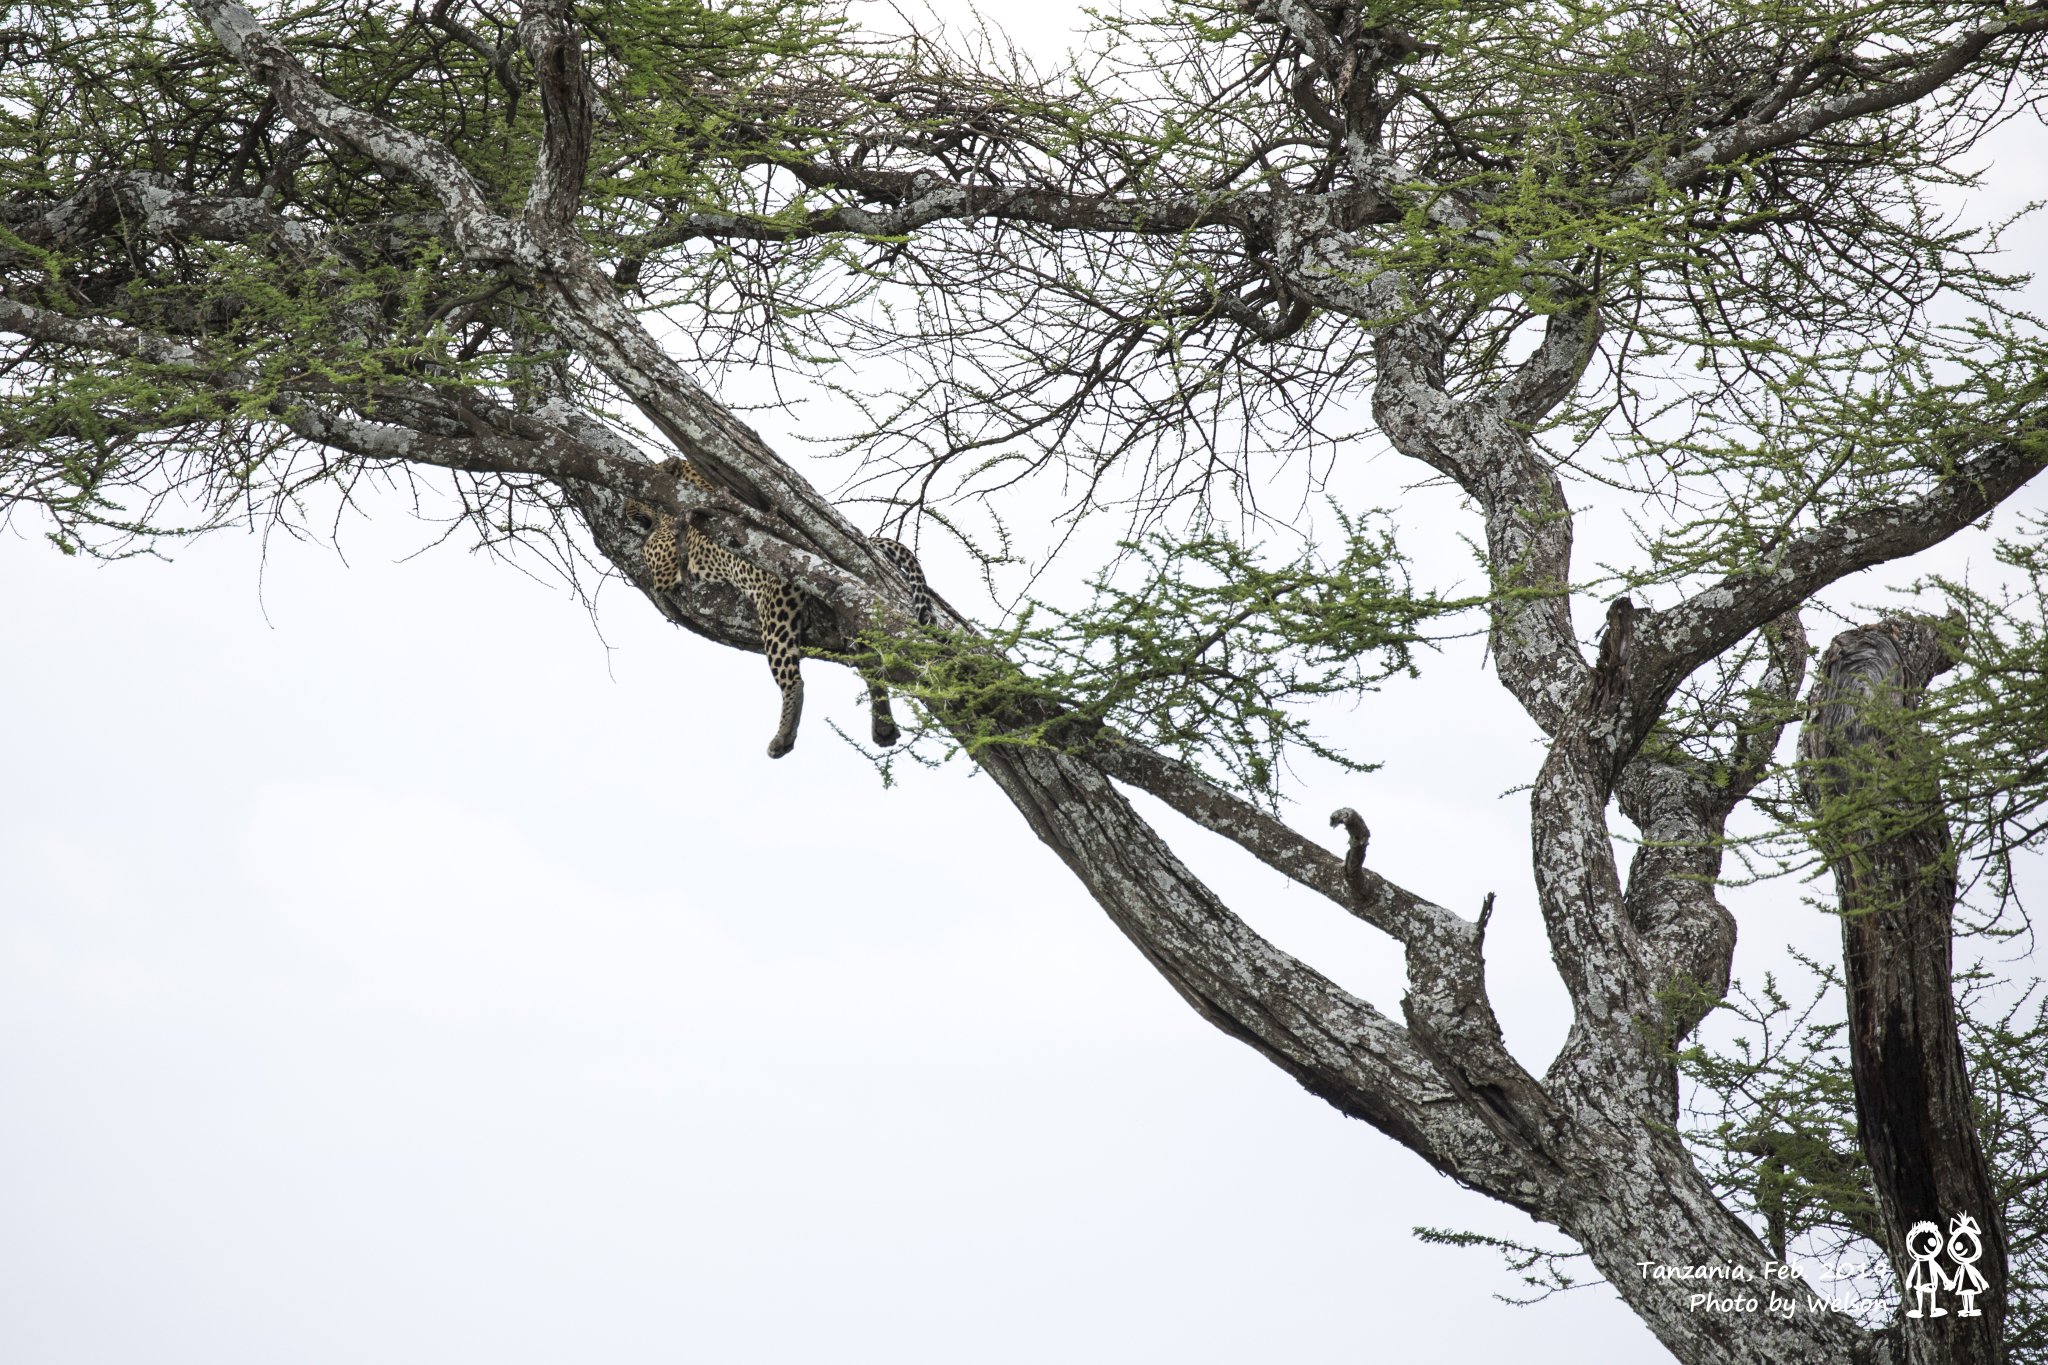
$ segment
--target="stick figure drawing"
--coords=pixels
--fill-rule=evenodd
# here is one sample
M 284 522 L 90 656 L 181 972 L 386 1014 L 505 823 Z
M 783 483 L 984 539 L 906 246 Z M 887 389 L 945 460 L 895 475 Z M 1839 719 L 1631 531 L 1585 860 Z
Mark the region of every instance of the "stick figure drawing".
M 1976 1295 L 1988 1287 L 1987 1281 L 1975 1264 L 1983 1253 L 1981 1230 L 1974 1219 L 1966 1213 L 1952 1218 L 1948 1248 L 1949 1256 L 1957 1264 L 1952 1283 L 1963 1301 L 1957 1316 L 1982 1316 L 1975 1304 Z
M 1955 1281 L 1935 1263 L 1944 1249 L 1944 1241 L 1940 1227 L 1933 1222 L 1921 1221 L 1912 1225 L 1907 1234 L 1906 1247 L 1912 1262 L 1904 1277 L 1905 1288 L 1918 1302 L 1905 1313 L 1908 1318 L 1939 1317 L 1948 1315 L 1948 1310 L 1938 1305 L 1939 1291 L 1954 1288 Z

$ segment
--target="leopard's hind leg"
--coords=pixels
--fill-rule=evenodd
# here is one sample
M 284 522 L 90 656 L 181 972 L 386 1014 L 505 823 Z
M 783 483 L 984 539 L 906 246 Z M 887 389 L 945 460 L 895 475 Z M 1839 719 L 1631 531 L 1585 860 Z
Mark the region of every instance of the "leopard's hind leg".
M 927 584 L 919 561 L 909 548 L 892 539 L 873 537 L 871 541 L 912 586 L 912 609 L 920 624 L 929 625 L 933 618 Z M 872 740 L 879 747 L 893 746 L 900 738 L 900 729 L 893 716 L 888 689 L 877 677 L 871 677 L 869 683 Z
M 793 749 L 802 715 L 803 685 L 800 671 L 801 649 L 797 638 L 802 598 L 796 590 L 766 577 L 753 589 L 760 615 L 760 629 L 764 653 L 781 695 L 782 706 L 778 730 L 768 746 L 768 757 L 781 758 Z
M 889 692 L 886 686 L 879 682 L 870 682 L 869 691 L 871 706 L 871 733 L 874 744 L 879 747 L 893 746 L 900 738 L 900 729 L 893 716 Z

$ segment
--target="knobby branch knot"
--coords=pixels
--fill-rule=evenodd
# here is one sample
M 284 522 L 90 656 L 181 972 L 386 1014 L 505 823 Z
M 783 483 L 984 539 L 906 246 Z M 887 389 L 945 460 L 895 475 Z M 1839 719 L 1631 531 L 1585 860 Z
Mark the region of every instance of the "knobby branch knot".
M 1344 865 L 1344 878 L 1356 895 L 1364 896 L 1362 865 L 1370 835 L 1369 829 L 1355 809 L 1345 807 L 1332 812 L 1329 822 L 1332 827 L 1343 827 L 1348 832 L 1349 844 Z
M 1637 609 L 1631 598 L 1623 596 L 1611 603 L 1600 639 L 1600 647 L 1591 682 L 1593 691 L 1592 708 L 1595 715 L 1605 714 L 1617 709 L 1628 691 L 1633 650 L 1633 624 Z

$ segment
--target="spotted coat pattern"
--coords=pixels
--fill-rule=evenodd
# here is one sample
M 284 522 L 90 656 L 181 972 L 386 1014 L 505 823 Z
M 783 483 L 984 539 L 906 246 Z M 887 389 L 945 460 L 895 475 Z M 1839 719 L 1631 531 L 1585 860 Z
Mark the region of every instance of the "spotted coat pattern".
M 648 534 L 641 554 L 657 590 L 671 590 L 681 585 L 685 573 L 710 582 L 730 584 L 752 598 L 757 608 L 763 650 L 783 701 L 778 729 L 767 750 L 771 758 L 781 758 L 793 748 L 802 712 L 803 686 L 800 671 L 802 594 L 685 524 L 679 542 L 677 517 L 635 501 L 627 502 L 627 515 Z M 871 542 L 912 585 L 912 607 L 920 624 L 930 624 L 933 618 L 927 584 L 915 553 L 897 541 L 876 537 Z M 893 745 L 901 735 L 891 713 L 887 690 L 879 681 L 871 680 L 872 736 L 877 746 Z M 710 481 L 679 457 L 663 464 L 664 473 L 687 480 L 708 491 L 715 491 Z

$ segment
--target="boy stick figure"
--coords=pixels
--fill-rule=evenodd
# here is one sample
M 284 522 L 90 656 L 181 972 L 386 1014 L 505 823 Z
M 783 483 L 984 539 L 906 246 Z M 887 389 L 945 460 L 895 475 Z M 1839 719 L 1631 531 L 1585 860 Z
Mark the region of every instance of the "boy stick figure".
M 1940 1289 L 1953 1288 L 1954 1281 L 1935 1263 L 1945 1247 L 1940 1226 L 1928 1220 L 1914 1223 L 1907 1234 L 1906 1247 L 1912 1262 L 1904 1278 L 1906 1290 L 1918 1301 L 1905 1315 L 1911 1319 L 1946 1316 L 1949 1312 L 1936 1303 Z
M 1960 1293 L 1963 1302 L 1957 1316 L 1982 1316 L 1974 1303 L 1976 1295 L 1988 1287 L 1988 1283 L 1975 1264 L 1982 1254 L 1981 1232 L 1979 1226 L 1966 1212 L 1952 1219 L 1948 1248 L 1949 1255 L 1958 1264 L 1952 1284 Z

